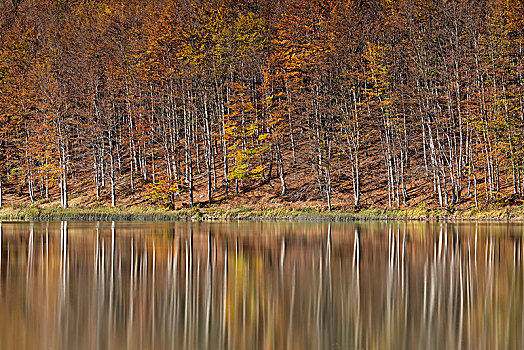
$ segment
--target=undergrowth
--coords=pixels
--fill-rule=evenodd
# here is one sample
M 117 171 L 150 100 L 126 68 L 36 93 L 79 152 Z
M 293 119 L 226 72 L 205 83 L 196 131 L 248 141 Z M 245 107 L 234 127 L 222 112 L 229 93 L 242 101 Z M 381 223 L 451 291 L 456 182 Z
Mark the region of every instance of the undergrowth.
M 320 220 L 340 221 L 363 220 L 490 220 L 498 221 L 505 220 L 517 221 L 524 220 L 524 206 L 499 207 L 495 205 L 482 207 L 457 210 L 453 208 L 427 208 L 422 205 L 407 209 L 386 209 L 373 207 L 356 210 L 345 210 L 341 209 L 329 212 L 317 207 L 300 209 L 281 207 L 262 209 L 254 209 L 246 206 L 230 207 L 215 207 L 172 210 L 142 206 L 107 208 L 109 207 L 76 207 L 66 208 L 35 205 L 27 207 L 15 206 L 7 206 L 0 208 L 0 219 L 5 220 L 123 220 L 164 221 L 183 220 L 203 221 L 208 220 Z

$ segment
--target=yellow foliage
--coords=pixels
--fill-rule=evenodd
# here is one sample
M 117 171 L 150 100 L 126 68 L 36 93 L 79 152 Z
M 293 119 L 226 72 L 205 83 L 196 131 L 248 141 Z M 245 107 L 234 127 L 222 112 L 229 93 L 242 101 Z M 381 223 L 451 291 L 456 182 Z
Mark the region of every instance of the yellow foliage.
M 174 209 L 176 198 L 181 191 L 182 183 L 166 175 L 157 179 L 155 183 L 146 184 L 144 187 L 145 191 L 145 197 L 151 202 L 159 205 L 168 209 Z

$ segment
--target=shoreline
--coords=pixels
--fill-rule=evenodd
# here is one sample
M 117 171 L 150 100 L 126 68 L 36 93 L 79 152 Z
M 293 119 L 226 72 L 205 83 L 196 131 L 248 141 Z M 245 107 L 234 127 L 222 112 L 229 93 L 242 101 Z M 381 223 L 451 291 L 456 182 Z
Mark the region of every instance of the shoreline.
M 409 221 L 486 222 L 524 222 L 524 206 L 491 206 L 482 208 L 460 209 L 455 210 L 419 207 L 404 209 L 367 208 L 358 210 L 348 210 L 340 209 L 329 212 L 318 208 L 269 208 L 261 210 L 248 207 L 219 207 L 172 210 L 166 210 L 158 208 L 137 206 L 133 207 L 73 207 L 69 208 L 32 206 L 25 207 L 17 206 L 5 206 L 0 209 L 0 220 L 9 221 L 54 220 L 91 221 L 253 221 L 259 220 L 276 221 L 359 221 L 382 220 Z

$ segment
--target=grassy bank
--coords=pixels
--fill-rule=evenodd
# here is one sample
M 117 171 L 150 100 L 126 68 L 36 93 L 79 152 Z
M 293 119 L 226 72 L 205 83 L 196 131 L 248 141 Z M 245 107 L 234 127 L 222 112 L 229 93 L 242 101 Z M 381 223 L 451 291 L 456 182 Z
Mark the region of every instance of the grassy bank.
M 192 216 L 190 210 L 174 211 L 166 211 L 158 208 L 140 207 L 131 207 L 127 208 L 121 207 L 112 208 L 100 207 L 74 207 L 65 209 L 60 207 L 41 207 L 37 206 L 21 207 L 8 206 L 0 209 L 0 219 L 5 220 L 83 220 L 87 221 L 102 220 L 115 220 L 119 221 L 134 220 L 154 221 L 175 220 L 190 220 Z
M 473 220 L 492 221 L 524 221 L 524 206 L 499 207 L 495 206 L 457 210 L 449 209 L 427 209 L 421 206 L 408 209 L 393 209 L 369 208 L 358 210 L 339 209 L 329 212 L 318 207 L 292 208 L 277 207 L 263 210 L 246 207 L 219 207 L 186 209 L 171 211 L 156 208 L 139 206 L 110 208 L 104 207 L 76 207 L 65 209 L 59 207 L 37 206 L 24 207 L 20 206 L 7 206 L 0 209 L 0 219 L 7 220 L 108 220 L 122 221 L 131 220 L 143 221 L 202 220 L 321 220 L 329 221 L 374 220 Z

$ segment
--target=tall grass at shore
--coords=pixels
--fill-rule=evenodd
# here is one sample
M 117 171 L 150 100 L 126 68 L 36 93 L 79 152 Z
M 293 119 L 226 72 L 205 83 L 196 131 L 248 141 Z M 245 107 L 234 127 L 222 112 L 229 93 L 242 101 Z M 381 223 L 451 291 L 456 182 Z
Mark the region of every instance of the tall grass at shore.
M 423 206 L 406 209 L 396 209 L 368 208 L 357 210 L 348 210 L 340 209 L 329 212 L 319 207 L 290 208 L 282 207 L 270 208 L 261 210 L 243 206 L 237 207 L 218 207 L 171 210 L 166 210 L 159 208 L 140 206 L 111 208 L 105 207 L 75 207 L 64 209 L 60 207 L 40 206 L 7 206 L 0 209 L 0 219 L 5 220 L 79 220 L 83 221 L 108 220 L 125 221 L 129 220 L 144 221 L 178 221 L 191 220 L 195 221 L 216 220 L 293 220 L 326 221 L 379 220 L 470 220 L 493 221 L 524 221 L 524 206 L 499 207 L 495 206 L 457 210 L 451 209 L 427 209 Z

